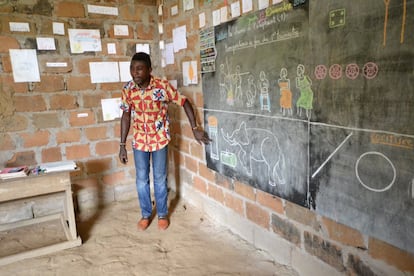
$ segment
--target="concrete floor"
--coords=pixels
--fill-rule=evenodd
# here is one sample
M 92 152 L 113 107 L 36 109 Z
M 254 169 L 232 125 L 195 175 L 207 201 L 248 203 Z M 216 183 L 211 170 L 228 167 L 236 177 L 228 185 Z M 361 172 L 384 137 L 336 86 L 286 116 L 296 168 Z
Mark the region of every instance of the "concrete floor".
M 102 209 L 85 211 L 79 216 L 78 229 L 83 241 L 82 246 L 57 252 L 53 254 L 25 260 L 6 265 L 0 268 L 0 275 L 156 275 L 287 275 L 299 275 L 291 268 L 275 263 L 265 252 L 257 250 L 247 243 L 231 233 L 225 228 L 216 224 L 194 207 L 182 202 L 177 203 L 171 215 L 171 226 L 165 231 L 160 231 L 155 220 L 145 232 L 138 231 L 135 226 L 139 216 L 139 209 L 137 200 L 113 203 Z M 38 241 L 46 239 L 50 240 L 59 238 L 51 236 L 60 235 L 58 222 L 54 225 L 49 222 L 48 224 L 9 232 L 0 236 L 0 255 L 16 250 L 16 245 L 25 248 L 36 245 Z

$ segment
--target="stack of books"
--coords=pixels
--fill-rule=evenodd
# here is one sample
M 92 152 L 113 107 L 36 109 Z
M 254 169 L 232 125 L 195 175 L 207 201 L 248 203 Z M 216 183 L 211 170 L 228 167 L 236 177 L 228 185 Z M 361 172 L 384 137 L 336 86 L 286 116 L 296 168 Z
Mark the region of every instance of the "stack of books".
M 0 179 L 10 179 L 20 177 L 24 177 L 28 175 L 30 170 L 28 166 L 19 166 L 15 167 L 7 167 L 0 170 Z

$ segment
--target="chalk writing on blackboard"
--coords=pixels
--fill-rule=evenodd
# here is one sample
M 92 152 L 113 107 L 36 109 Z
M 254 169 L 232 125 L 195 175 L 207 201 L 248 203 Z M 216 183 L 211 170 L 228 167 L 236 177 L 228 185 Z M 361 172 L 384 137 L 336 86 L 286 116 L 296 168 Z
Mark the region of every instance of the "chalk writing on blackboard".
M 394 165 L 390 159 L 382 153 L 373 151 L 369 152 L 366 152 L 361 155 L 357 160 L 355 166 L 355 170 L 356 176 L 361 185 L 367 189 L 374 192 L 383 192 L 388 190 L 392 187 L 395 182 L 397 174 L 396 169 Z M 360 170 L 359 165 L 361 161 L 365 158 L 368 158 L 372 156 L 379 156 L 385 159 L 390 165 L 392 169 L 393 175 L 393 177 L 390 183 L 388 184 L 383 188 L 374 188 L 367 184 L 361 179 L 360 174 Z
M 252 161 L 263 162 L 267 167 L 269 178 L 268 182 L 270 186 L 275 186 L 278 184 L 285 184 L 285 178 L 283 175 L 285 164 L 285 158 L 280 147 L 279 142 L 277 137 L 273 135 L 271 131 L 259 128 L 247 128 L 244 120 L 237 129 L 236 129 L 230 134 L 225 133 L 223 129 L 221 129 L 222 136 L 227 143 L 232 146 L 237 146 L 239 149 L 237 156 L 239 160 L 249 176 L 252 176 Z
M 386 134 L 372 133 L 370 139 L 371 137 L 371 143 L 376 144 L 380 144 L 410 149 L 414 149 L 414 140 L 408 137 L 398 137 L 394 135 L 388 134 Z

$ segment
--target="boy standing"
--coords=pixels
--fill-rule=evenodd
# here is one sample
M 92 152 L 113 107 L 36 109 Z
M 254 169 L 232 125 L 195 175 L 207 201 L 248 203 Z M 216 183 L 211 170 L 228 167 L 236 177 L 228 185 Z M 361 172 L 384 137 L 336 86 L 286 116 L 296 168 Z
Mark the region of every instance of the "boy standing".
M 136 172 L 136 185 L 142 216 L 137 225 L 138 229 L 145 230 L 149 225 L 152 212 L 149 177 L 150 165 L 150 159 L 152 163 L 155 199 L 158 218 L 158 226 L 162 231 L 169 227 L 167 200 L 167 162 L 168 144 L 171 138 L 169 130 L 168 103 L 172 102 L 183 107 L 190 123 L 195 139 L 200 143 L 208 144 L 210 140 L 205 132 L 197 126 L 193 109 L 189 101 L 165 80 L 152 76 L 151 58 L 148 54 L 141 52 L 136 54 L 131 58 L 130 71 L 132 78 L 122 89 L 122 99 L 121 108 L 123 112 L 121 119 L 121 137 L 119 159 L 125 165 L 128 161 L 125 145 L 132 119 L 133 135 L 132 145 Z

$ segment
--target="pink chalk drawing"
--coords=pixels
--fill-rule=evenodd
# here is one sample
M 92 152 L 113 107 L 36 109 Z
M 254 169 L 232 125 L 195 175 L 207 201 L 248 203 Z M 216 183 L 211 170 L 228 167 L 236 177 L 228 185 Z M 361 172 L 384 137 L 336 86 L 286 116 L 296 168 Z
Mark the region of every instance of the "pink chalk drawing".
M 358 77 L 359 73 L 360 70 L 358 65 L 354 63 L 353 63 L 346 65 L 345 73 L 348 78 L 352 80 L 356 79 Z
M 342 76 L 342 69 L 341 65 L 337 64 L 332 64 L 329 70 L 329 75 L 332 79 L 336 80 L 341 78 Z
M 316 79 L 321 80 L 326 78 L 327 72 L 327 67 L 324 65 L 320 65 L 322 64 L 315 66 L 314 74 Z
M 377 74 L 379 69 L 378 68 L 377 64 L 376 64 L 372 62 L 369 62 L 365 64 L 363 68 L 363 73 L 364 77 L 368 79 L 372 79 L 376 77 Z

